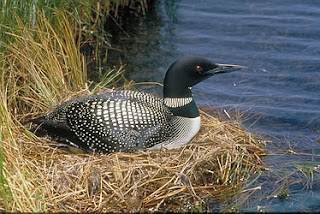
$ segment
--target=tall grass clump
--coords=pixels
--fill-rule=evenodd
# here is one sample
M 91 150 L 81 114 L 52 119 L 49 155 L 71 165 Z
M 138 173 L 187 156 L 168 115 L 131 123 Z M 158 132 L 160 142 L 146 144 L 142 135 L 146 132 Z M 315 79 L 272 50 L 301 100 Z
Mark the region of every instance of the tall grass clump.
M 80 52 L 80 45 L 87 40 L 84 24 L 89 25 L 92 20 L 91 12 L 96 6 L 99 10 L 99 1 L 88 2 L 84 1 L 25 1 L 0 1 L 0 36 L 1 40 L 0 47 L 0 121 L 1 125 L 0 130 L 0 200 L 1 208 L 10 211 L 43 211 L 47 209 L 46 190 L 41 174 L 36 166 L 36 159 L 26 159 L 24 147 L 29 145 L 32 150 L 36 149 L 33 135 L 27 131 L 21 123 L 39 112 L 46 112 L 60 102 L 70 97 L 88 93 L 86 64 L 83 56 Z M 109 77 L 92 90 L 97 92 L 99 87 L 111 82 L 120 72 L 109 71 L 106 76 Z M 106 5 L 107 9 L 114 4 L 119 5 L 116 0 Z
M 109 29 L 105 29 L 105 25 L 107 21 L 115 22 L 115 23 L 120 29 L 121 27 L 118 22 L 120 18 L 119 15 L 120 11 L 124 11 L 124 7 L 129 9 L 125 11 L 131 11 L 132 15 L 136 16 L 139 15 L 144 15 L 147 11 L 149 4 L 152 4 L 153 0 L 101 0 L 103 1 L 95 0 L 49 0 L 25 0 L 21 1 L 17 0 L 4 0 L 0 1 L 0 51 L 4 51 L 1 42 L 10 43 L 12 37 L 8 37 L 2 27 L 7 26 L 14 28 L 17 26 L 17 19 L 24 23 L 27 28 L 33 28 L 41 18 L 39 14 L 42 14 L 49 19 L 53 27 L 59 22 L 53 12 L 52 14 L 52 8 L 58 11 L 66 11 L 74 15 L 81 25 L 81 32 L 80 39 L 83 35 L 87 41 L 93 46 L 96 52 L 98 47 L 102 46 L 105 48 L 112 48 L 112 46 L 108 40 L 108 36 L 112 36 L 108 32 Z M 130 14 L 123 14 L 124 16 L 128 16 Z
M 58 103 L 79 93 L 84 94 L 88 93 L 87 86 L 87 75 L 84 57 L 80 52 L 80 42 L 75 39 L 75 30 L 79 29 L 78 23 L 71 14 L 54 10 L 57 22 L 53 25 L 42 13 L 37 14 L 39 18 L 33 27 L 29 27 L 16 15 L 16 26 L 1 26 L 10 42 L 1 44 L 4 49 L 0 57 L 0 76 L 1 80 L 0 87 L 0 120 L 1 124 L 0 137 L 1 141 L 0 164 L 0 191 L 2 207 L 10 211 L 46 211 L 46 192 L 43 175 L 36 166 L 38 159 L 26 159 L 25 152 L 25 146 L 30 145 L 33 151 L 36 147 L 30 140 L 35 137 L 26 130 L 21 123 L 32 116 L 31 113 L 46 112 Z

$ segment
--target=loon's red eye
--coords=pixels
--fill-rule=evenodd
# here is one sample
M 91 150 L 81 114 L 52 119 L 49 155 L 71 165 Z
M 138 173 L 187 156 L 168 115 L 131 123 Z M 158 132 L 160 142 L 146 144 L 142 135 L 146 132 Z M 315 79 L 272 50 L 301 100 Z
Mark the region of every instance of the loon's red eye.
M 200 72 L 201 71 L 204 69 L 202 67 L 198 65 L 197 67 L 196 65 L 196 70 Z

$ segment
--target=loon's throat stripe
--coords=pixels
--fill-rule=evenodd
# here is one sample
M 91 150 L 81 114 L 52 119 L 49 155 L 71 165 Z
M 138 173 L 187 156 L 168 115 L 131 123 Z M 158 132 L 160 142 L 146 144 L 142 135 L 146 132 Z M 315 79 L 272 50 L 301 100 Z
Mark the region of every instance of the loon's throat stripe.
M 186 105 L 192 102 L 193 98 L 191 97 L 187 97 L 185 98 L 165 98 L 164 100 L 164 104 L 169 107 L 174 108 L 181 107 Z

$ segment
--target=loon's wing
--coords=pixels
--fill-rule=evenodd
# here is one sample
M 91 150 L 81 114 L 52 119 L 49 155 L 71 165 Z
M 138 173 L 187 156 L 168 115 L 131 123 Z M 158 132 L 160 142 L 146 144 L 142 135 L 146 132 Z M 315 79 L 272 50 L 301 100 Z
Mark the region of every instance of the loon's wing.
M 68 125 L 62 122 L 51 120 L 46 116 L 42 116 L 28 121 L 32 123 L 32 126 L 30 131 L 34 132 L 38 137 L 45 137 L 50 138 L 53 142 L 57 144 L 57 146 L 70 146 L 78 148 L 82 148 L 86 151 L 88 149 L 86 145 L 83 142 L 79 141 L 79 139 L 71 129 Z
M 138 92 L 126 91 L 116 91 L 90 97 L 86 99 L 82 99 L 69 104 L 66 111 L 66 119 L 71 129 L 79 139 L 91 150 L 95 150 L 98 152 L 130 151 L 151 146 L 158 142 L 161 142 L 161 137 L 168 135 L 164 130 L 172 116 L 169 110 L 163 104 L 162 99 L 154 97 L 148 94 Z

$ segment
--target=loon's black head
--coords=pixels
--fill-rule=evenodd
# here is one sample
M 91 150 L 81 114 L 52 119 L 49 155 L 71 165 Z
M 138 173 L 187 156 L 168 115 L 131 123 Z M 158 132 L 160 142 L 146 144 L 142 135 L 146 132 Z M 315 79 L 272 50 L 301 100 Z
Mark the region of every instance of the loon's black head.
M 216 74 L 232 72 L 238 70 L 245 67 L 242 66 L 226 64 L 221 64 L 213 63 L 206 59 L 201 57 L 193 56 L 186 56 L 174 62 L 169 68 L 166 74 L 164 81 L 164 97 L 187 97 L 191 95 L 191 87 L 208 78 Z

